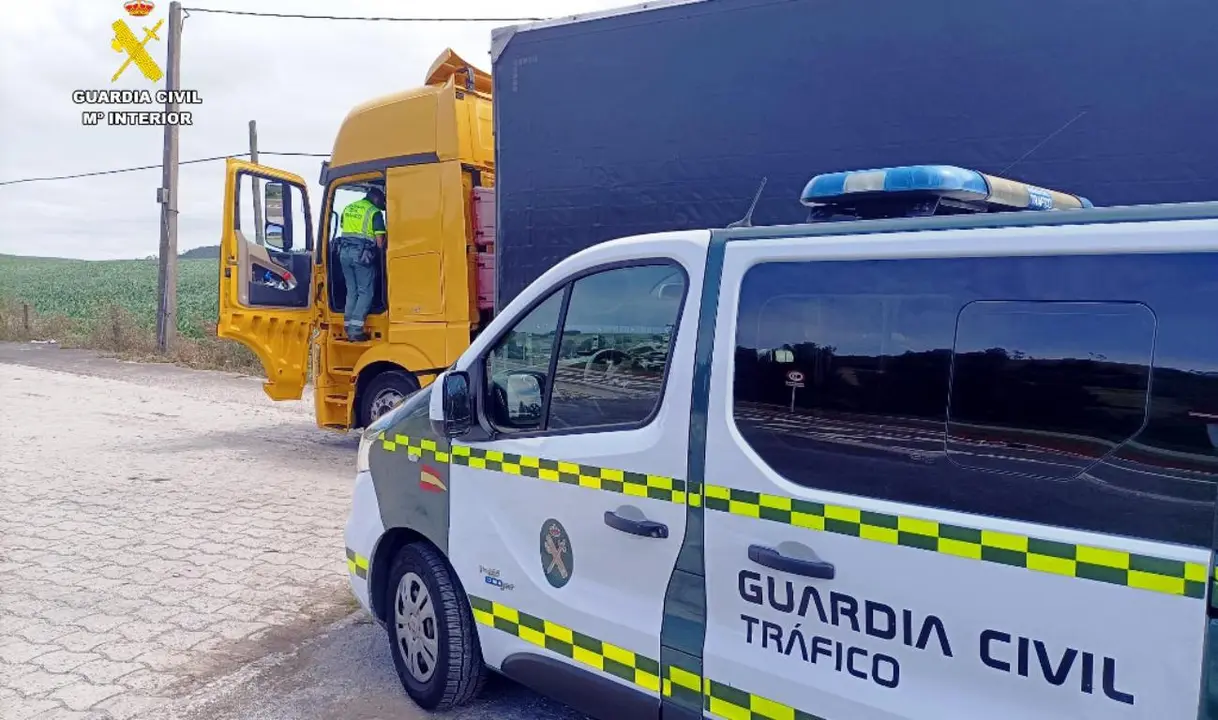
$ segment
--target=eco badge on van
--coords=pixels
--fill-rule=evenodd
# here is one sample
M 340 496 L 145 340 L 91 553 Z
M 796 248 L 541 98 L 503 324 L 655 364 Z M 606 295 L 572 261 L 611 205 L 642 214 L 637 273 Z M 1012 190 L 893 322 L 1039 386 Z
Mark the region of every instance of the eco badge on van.
M 543 523 L 540 536 L 540 553 L 543 570 L 547 580 L 554 588 L 560 588 L 566 585 L 572 575 L 574 567 L 573 554 L 569 537 L 565 529 L 558 520 L 551 518 Z

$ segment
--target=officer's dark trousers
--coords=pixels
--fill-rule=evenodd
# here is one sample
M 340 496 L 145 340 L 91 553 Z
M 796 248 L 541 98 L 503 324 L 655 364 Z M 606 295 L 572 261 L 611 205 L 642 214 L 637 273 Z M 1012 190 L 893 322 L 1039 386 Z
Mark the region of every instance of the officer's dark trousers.
M 346 287 L 346 294 L 344 310 L 344 326 L 348 337 L 362 335 L 364 323 L 372 304 L 375 278 L 375 268 L 373 264 L 363 262 L 361 257 L 364 253 L 366 245 L 357 241 L 344 240 L 339 250 L 339 259 Z

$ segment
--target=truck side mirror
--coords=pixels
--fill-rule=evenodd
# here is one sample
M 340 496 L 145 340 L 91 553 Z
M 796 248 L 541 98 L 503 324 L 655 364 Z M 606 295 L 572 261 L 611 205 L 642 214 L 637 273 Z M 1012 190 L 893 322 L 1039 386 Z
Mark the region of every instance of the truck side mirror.
M 267 180 L 264 186 L 264 203 L 265 219 L 268 224 L 284 225 L 286 212 L 285 199 L 290 193 L 286 182 L 274 180 Z
M 442 430 L 444 435 L 449 438 L 459 437 L 468 433 L 473 423 L 473 405 L 470 390 L 470 379 L 468 373 L 461 371 L 451 371 L 445 375 L 441 389 L 443 414 Z
M 284 227 L 280 224 L 268 221 L 265 225 L 264 232 L 267 244 L 277 249 L 284 248 Z
M 290 210 L 292 187 L 288 183 L 277 180 L 267 180 L 263 188 L 264 195 L 263 200 L 265 216 L 265 223 L 264 234 L 265 242 L 273 247 L 286 251 L 291 251 L 293 247 L 293 239 L 288 229 L 287 216 Z

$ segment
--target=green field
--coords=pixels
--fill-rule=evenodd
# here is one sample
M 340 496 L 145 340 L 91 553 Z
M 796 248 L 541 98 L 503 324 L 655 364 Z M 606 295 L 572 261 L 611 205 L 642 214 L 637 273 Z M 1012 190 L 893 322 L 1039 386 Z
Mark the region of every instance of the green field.
M 0 255 L 0 301 L 29 304 L 35 314 L 41 317 L 63 317 L 82 322 L 96 321 L 117 306 L 127 311 L 135 323 L 150 330 L 155 327 L 158 265 L 156 260 L 87 261 Z M 209 336 L 217 315 L 218 261 L 213 259 L 181 259 L 178 263 L 178 330 L 184 337 L 198 338 Z

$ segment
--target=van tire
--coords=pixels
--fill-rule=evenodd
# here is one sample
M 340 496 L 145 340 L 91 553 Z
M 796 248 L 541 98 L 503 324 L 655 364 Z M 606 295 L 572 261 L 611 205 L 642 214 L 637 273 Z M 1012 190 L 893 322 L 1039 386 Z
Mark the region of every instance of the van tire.
M 419 389 L 419 383 L 412 374 L 399 370 L 387 370 L 375 375 L 360 392 L 358 412 L 357 427 L 366 428 L 384 412 L 383 403 L 394 394 L 401 398 L 405 398 Z
M 479 694 L 487 676 L 471 608 L 463 590 L 442 555 L 432 546 L 424 542 L 417 542 L 401 547 L 392 565 L 385 592 L 386 624 L 395 669 L 406 692 L 417 705 L 428 711 L 444 711 L 467 704 Z M 409 669 L 404 650 L 407 644 L 397 628 L 399 590 L 408 576 L 406 587 L 408 593 L 412 584 L 420 582 L 426 591 L 434 613 L 434 629 L 437 657 L 429 677 L 421 681 Z M 427 629 L 424 623 L 422 631 L 426 635 Z

